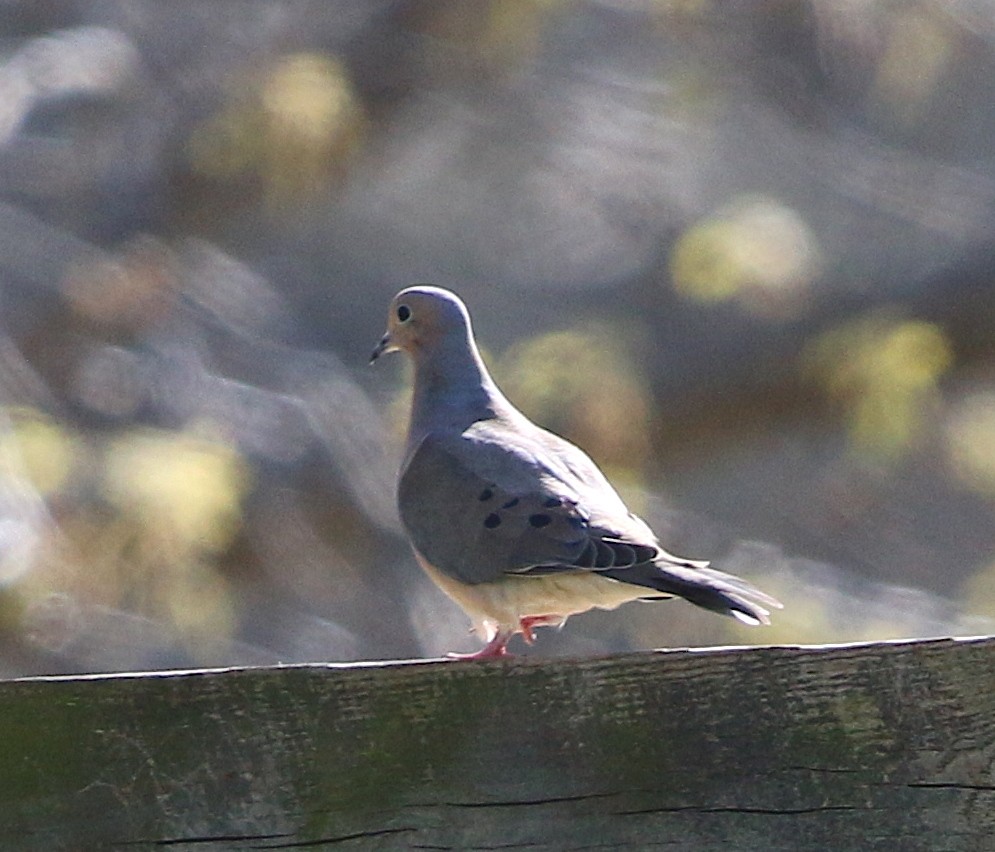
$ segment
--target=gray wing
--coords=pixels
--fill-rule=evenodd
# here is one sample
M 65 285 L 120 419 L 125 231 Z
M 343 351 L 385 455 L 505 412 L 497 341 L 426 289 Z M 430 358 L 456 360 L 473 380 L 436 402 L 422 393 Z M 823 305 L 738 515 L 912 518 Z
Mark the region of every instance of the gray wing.
M 661 549 L 647 526 L 628 511 L 592 461 L 574 446 L 540 429 L 531 435 L 495 424 L 478 424 L 456 437 L 428 434 L 408 460 L 398 486 L 399 513 L 415 547 L 435 568 L 467 584 L 490 582 L 509 574 L 534 576 L 573 571 L 592 571 L 610 579 L 646 589 L 645 598 L 681 597 L 698 606 L 752 623 L 769 623 L 768 608 L 779 608 L 781 603 L 739 578 L 708 567 L 708 563 L 683 559 Z
M 397 493 L 400 516 L 417 551 L 439 570 L 468 584 L 491 582 L 506 574 L 539 574 L 563 571 L 620 568 L 651 560 L 660 552 L 650 534 L 646 541 L 626 541 L 618 530 L 592 523 L 590 508 L 584 504 L 582 488 L 575 487 L 543 450 L 519 434 L 497 436 L 482 430 L 452 438 L 430 433 L 415 450 L 402 472 Z

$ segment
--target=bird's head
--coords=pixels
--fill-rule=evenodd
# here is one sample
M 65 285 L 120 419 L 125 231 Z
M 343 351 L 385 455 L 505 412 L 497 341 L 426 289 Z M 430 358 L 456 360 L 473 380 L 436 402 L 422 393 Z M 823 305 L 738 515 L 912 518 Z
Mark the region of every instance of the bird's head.
M 453 293 L 445 289 L 428 285 L 417 285 L 403 290 L 392 299 L 388 312 L 387 331 L 371 355 L 371 363 L 384 353 L 401 350 L 416 358 L 435 351 L 449 338 L 456 337 L 466 341 L 470 332 L 470 319 L 464 303 Z

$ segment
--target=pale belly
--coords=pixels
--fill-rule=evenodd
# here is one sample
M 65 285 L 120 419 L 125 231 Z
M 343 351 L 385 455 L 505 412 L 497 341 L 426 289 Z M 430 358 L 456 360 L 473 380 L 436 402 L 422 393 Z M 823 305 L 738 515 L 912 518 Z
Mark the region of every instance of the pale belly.
M 610 610 L 623 604 L 652 594 L 652 590 L 615 581 L 590 572 L 572 572 L 534 577 L 508 575 L 496 582 L 468 585 L 442 574 L 416 553 L 419 564 L 430 578 L 470 616 L 478 633 L 488 641 L 497 633 L 518 633 L 522 618 L 555 616 L 564 622 L 568 616 L 596 608 Z

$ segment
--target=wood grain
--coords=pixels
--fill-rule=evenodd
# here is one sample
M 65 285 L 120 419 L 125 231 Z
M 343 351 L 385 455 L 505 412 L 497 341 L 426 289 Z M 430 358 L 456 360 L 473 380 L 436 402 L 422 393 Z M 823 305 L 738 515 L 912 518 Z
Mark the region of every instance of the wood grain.
M 597 659 L 330 665 L 10 681 L 0 684 L 0 847 L 5 849 L 170 848 L 185 849 L 522 849 L 995 850 L 995 638 L 818 648 L 783 647 L 657 652 Z

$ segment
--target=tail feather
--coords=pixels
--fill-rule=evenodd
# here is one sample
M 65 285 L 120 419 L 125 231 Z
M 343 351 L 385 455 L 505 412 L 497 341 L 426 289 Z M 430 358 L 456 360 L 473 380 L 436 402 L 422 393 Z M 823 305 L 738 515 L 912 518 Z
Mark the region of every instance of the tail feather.
M 783 606 L 777 599 L 759 590 L 740 578 L 699 563 L 683 563 L 659 560 L 652 563 L 645 563 L 627 568 L 600 571 L 601 574 L 621 582 L 644 587 L 672 596 L 678 596 L 702 608 L 736 618 L 744 623 L 752 625 L 770 624 L 770 609 L 779 609 Z

